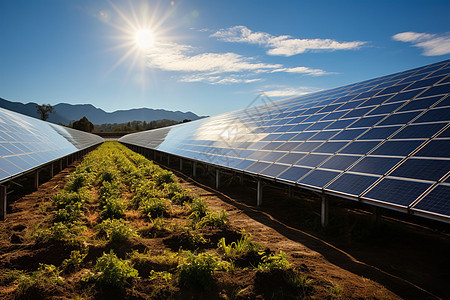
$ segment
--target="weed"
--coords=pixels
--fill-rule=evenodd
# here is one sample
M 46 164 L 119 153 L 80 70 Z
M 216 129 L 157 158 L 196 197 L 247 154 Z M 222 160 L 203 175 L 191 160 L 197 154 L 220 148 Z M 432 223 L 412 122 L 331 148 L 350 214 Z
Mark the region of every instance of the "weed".
M 258 244 L 251 241 L 251 236 L 243 231 L 240 239 L 236 242 L 232 242 L 231 244 L 227 245 L 224 237 L 219 240 L 218 244 L 218 248 L 224 252 L 224 258 L 234 260 L 245 255 L 252 254 L 256 254 L 260 251 L 262 247 Z
M 167 206 L 164 199 L 160 198 L 151 198 L 141 202 L 139 209 L 145 214 L 149 216 L 149 218 L 153 218 L 160 217 L 166 214 L 167 214 Z
M 331 297 L 334 298 L 342 298 L 343 296 L 344 289 L 341 285 L 337 284 L 333 284 L 332 286 L 328 288 L 328 291 Z
M 66 273 L 70 273 L 79 270 L 81 267 L 81 265 L 87 255 L 88 254 L 87 249 L 85 249 L 81 251 L 77 250 L 71 251 L 70 257 L 62 261 L 61 267 Z
M 219 227 L 224 225 L 228 222 L 228 218 L 227 214 L 225 210 L 222 210 L 218 212 L 208 212 L 199 222 L 201 227 L 205 226 L 210 226 Z
M 110 199 L 105 199 L 103 203 L 102 216 L 105 218 L 121 218 L 125 215 L 125 211 L 126 205 L 122 199 L 114 198 L 108 198 Z
M 106 235 L 107 239 L 109 239 L 111 243 L 119 243 L 126 242 L 134 238 L 140 237 L 137 233 L 125 220 L 121 219 L 108 219 L 95 226 L 100 229 L 99 235 Z
M 78 224 L 65 224 L 61 222 L 57 222 L 50 227 L 46 229 L 37 229 L 35 235 L 36 239 L 38 243 L 46 243 L 48 242 L 61 243 L 65 245 L 75 246 L 79 246 L 83 243 L 84 239 L 81 233 L 86 230 L 86 227 Z
M 179 275 L 179 281 L 182 286 L 202 289 L 210 282 L 213 271 L 218 268 L 219 264 L 219 259 L 214 255 L 206 253 L 202 253 L 197 255 L 187 251 L 185 254 L 184 259 L 182 263 L 178 265 Z
M 120 286 L 123 282 L 129 278 L 134 278 L 139 276 L 138 271 L 134 269 L 129 261 L 123 260 L 117 257 L 111 249 L 109 254 L 104 253 L 100 258 L 98 258 L 95 266 L 92 271 L 87 276 L 82 279 L 88 281 L 94 281 L 96 285 L 105 286 Z
M 152 270 L 151 270 L 149 275 L 149 279 L 152 280 L 160 278 L 167 282 L 168 281 L 172 279 L 172 274 L 168 272 L 164 271 L 160 271 L 160 272 Z
M 272 253 L 268 255 L 264 254 L 261 258 L 261 262 L 258 266 L 258 269 L 265 271 L 268 270 L 268 271 L 279 270 L 285 270 L 290 269 L 291 265 L 288 261 L 284 252 L 280 250 L 278 254 L 274 254 Z M 261 253 L 262 254 L 265 252 Z
M 189 217 L 190 218 L 198 221 L 205 216 L 209 210 L 209 209 L 205 201 L 199 197 L 195 197 L 190 205 L 190 211 L 191 213 Z
M 76 192 L 84 186 L 86 182 L 86 178 L 84 174 L 81 174 L 75 173 L 67 185 L 67 189 L 70 191 Z
M 0 276 L 0 285 L 8 285 L 20 279 L 21 277 L 26 276 L 27 276 L 25 272 L 21 270 L 10 270 L 3 272 Z
M 171 183 L 175 182 L 174 177 L 172 172 L 164 170 L 161 170 L 154 178 L 155 182 L 157 186 L 162 186 L 165 184 Z
M 40 264 L 38 270 L 34 272 L 30 275 L 23 275 L 18 278 L 18 285 L 16 293 L 19 296 L 23 295 L 32 287 L 40 286 L 45 285 L 49 285 L 62 284 L 64 280 L 60 275 L 60 271 L 54 265 Z
M 309 290 L 311 289 L 312 279 L 305 276 L 299 272 L 295 270 L 292 270 L 292 272 L 287 272 L 284 276 L 287 283 L 294 288 L 299 289 L 300 289 L 303 296 L 305 297 Z
M 143 253 L 141 253 L 136 250 L 129 255 L 131 263 L 133 264 L 136 269 L 138 269 L 142 276 L 146 276 L 146 277 L 152 274 L 148 272 L 154 271 L 158 272 L 167 271 L 171 272 L 175 270 L 178 264 L 179 259 L 178 257 L 178 253 L 167 251 L 162 252 L 164 253 L 157 254 L 146 251 Z
M 188 230 L 187 233 L 187 237 L 189 244 L 191 247 L 192 248 L 197 248 L 204 244 L 206 244 L 208 241 L 204 238 L 202 234 L 191 230 Z
M 190 191 L 191 190 L 183 190 L 179 192 L 178 191 L 168 195 L 169 198 L 171 198 L 172 203 L 179 205 L 181 205 L 185 203 L 189 203 L 192 201 L 192 197 L 189 195 Z

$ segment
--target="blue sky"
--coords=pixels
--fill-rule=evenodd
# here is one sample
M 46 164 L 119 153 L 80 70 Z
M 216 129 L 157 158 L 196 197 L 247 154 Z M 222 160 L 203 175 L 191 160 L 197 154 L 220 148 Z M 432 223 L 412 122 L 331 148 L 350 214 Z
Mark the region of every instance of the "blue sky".
M 17 102 L 92 104 L 107 111 L 144 107 L 186 111 L 191 111 L 200 115 L 213 115 L 246 107 L 261 91 L 274 100 L 340 86 L 436 62 L 450 58 L 450 2 L 433 0 L 423 1 L 317 1 L 215 0 L 143 1 L 43 0 L 39 1 L 1 0 L 0 5 L 0 97 Z

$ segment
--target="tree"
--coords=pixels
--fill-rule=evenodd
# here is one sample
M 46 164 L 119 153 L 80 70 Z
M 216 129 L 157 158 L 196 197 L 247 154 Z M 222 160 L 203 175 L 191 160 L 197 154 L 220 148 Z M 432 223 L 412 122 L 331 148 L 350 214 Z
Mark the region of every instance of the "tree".
M 84 117 L 79 120 L 74 122 L 73 121 L 72 127 L 73 129 L 77 129 L 82 131 L 91 132 L 93 131 L 94 127 L 93 123 L 92 123 L 85 117 Z
M 49 118 L 49 114 L 55 112 L 55 109 L 49 104 L 45 104 L 41 105 L 36 105 L 37 112 L 40 116 L 40 119 L 45 121 L 46 120 Z

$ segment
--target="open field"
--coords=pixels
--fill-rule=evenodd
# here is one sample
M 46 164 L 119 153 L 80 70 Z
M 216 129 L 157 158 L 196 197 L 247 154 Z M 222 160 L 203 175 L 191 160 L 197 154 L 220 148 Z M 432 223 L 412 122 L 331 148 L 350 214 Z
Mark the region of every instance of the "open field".
M 309 234 L 283 224 L 271 215 L 213 192 L 176 176 L 117 143 L 105 143 L 81 161 L 77 162 L 40 187 L 38 191 L 24 197 L 13 204 L 13 212 L 5 222 L 0 223 L 0 298 L 81 299 L 97 298 L 102 299 L 295 299 L 309 298 L 314 299 L 397 299 L 402 297 L 423 299 L 435 297 L 416 286 L 395 278 L 361 262 L 330 244 Z M 375 272 L 383 285 L 360 275 L 365 272 Z M 343 257 L 350 263 L 346 266 L 337 262 Z

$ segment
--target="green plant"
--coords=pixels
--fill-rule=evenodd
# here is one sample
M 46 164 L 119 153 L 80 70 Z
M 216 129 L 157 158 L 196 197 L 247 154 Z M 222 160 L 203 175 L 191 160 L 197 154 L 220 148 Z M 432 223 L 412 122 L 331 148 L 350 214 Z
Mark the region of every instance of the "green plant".
M 102 211 L 102 216 L 105 218 L 120 218 L 126 215 L 125 214 L 126 205 L 122 199 L 114 198 L 107 198 L 109 199 L 105 199 L 103 203 L 104 203 Z
M 207 243 L 208 242 L 203 236 L 201 233 L 190 230 L 188 230 L 187 233 L 187 237 L 189 244 L 192 248 L 197 248 L 202 245 Z
M 218 212 L 208 212 L 199 222 L 201 227 L 206 225 L 207 226 L 212 226 L 219 227 L 224 225 L 228 222 L 228 218 L 227 214 L 225 210 L 222 210 Z
M 86 230 L 86 227 L 78 224 L 66 224 L 61 222 L 57 222 L 50 227 L 45 229 L 37 229 L 35 235 L 37 242 L 42 243 L 52 242 L 55 243 L 61 243 L 65 245 L 75 246 L 79 246 L 83 243 L 84 239 L 82 232 Z
M 254 254 L 258 253 L 262 247 L 258 244 L 251 241 L 251 236 L 244 231 L 241 234 L 241 238 L 237 242 L 233 242 L 227 245 L 224 237 L 219 240 L 218 244 L 218 248 L 222 250 L 225 258 L 233 260 L 239 257 L 249 254 L 253 253 Z
M 86 181 L 85 175 L 83 174 L 76 173 L 72 179 L 67 185 L 67 189 L 70 191 L 72 191 L 76 192 L 80 189 L 85 185 Z
M 331 297 L 334 298 L 342 298 L 343 296 L 344 290 L 343 286 L 342 286 L 338 284 L 332 284 L 332 286 L 328 288 L 328 291 Z
M 97 285 L 108 286 L 120 286 L 123 282 L 129 278 L 134 278 L 139 276 L 138 271 L 134 269 L 129 261 L 123 260 L 117 257 L 111 249 L 109 254 L 104 253 L 99 259 L 98 257 L 96 264 L 91 273 L 86 276 L 84 280 L 90 281 L 94 281 Z
M 14 269 L 12 270 L 8 270 L 3 272 L 0 276 L 0 285 L 8 285 L 20 279 L 21 277 L 26 276 L 27 276 L 25 272 L 21 270 Z
M 210 282 L 213 271 L 219 267 L 218 258 L 214 255 L 206 253 L 202 253 L 197 255 L 187 251 L 185 253 L 183 261 L 178 266 L 179 276 L 179 280 L 180 284 L 186 287 L 203 288 Z
M 164 199 L 160 198 L 151 198 L 141 202 L 139 209 L 145 214 L 149 216 L 149 218 L 153 218 L 160 217 L 167 213 L 167 206 Z
M 86 248 L 81 251 L 77 250 L 71 251 L 69 258 L 63 260 L 61 264 L 61 269 L 65 271 L 66 272 L 71 272 L 79 270 L 81 267 L 81 265 L 88 253 Z
M 171 198 L 172 203 L 179 205 L 181 205 L 185 203 L 188 203 L 192 201 L 192 197 L 189 195 L 190 191 L 191 190 L 183 190 L 179 191 L 176 191 L 167 195 L 169 196 L 167 197 Z
M 151 270 L 149 275 L 149 279 L 152 280 L 160 278 L 167 282 L 168 281 L 172 279 L 172 274 L 166 271 L 157 271 Z
M 288 284 L 294 288 L 299 289 L 300 289 L 303 296 L 304 298 L 310 289 L 311 289 L 312 279 L 305 276 L 299 272 L 295 270 L 291 270 L 291 272 L 286 272 L 284 276 L 285 279 Z
M 198 221 L 205 216 L 209 210 L 209 209 L 205 201 L 199 197 L 195 197 L 190 205 L 190 211 L 191 213 L 189 217 L 190 218 Z
M 264 253 L 260 253 L 264 255 L 261 258 L 261 262 L 258 266 L 258 269 L 265 271 L 268 270 L 268 271 L 279 270 L 286 270 L 291 267 L 291 265 L 288 261 L 284 252 L 280 250 L 278 254 L 274 254 L 272 253 L 268 255 L 264 254 Z
M 18 278 L 18 286 L 16 292 L 18 296 L 25 294 L 30 288 L 34 286 L 51 285 L 62 284 L 64 280 L 60 275 L 59 269 L 53 265 L 40 264 L 38 270 L 34 272 L 30 275 L 23 275 Z
M 161 170 L 154 178 L 155 182 L 157 186 L 162 186 L 165 184 L 175 182 L 174 177 L 172 172 L 164 170 Z
M 105 235 L 113 243 L 119 243 L 126 242 L 134 238 L 139 237 L 137 233 L 125 220 L 121 219 L 108 219 L 95 226 L 100 229 L 99 235 Z

